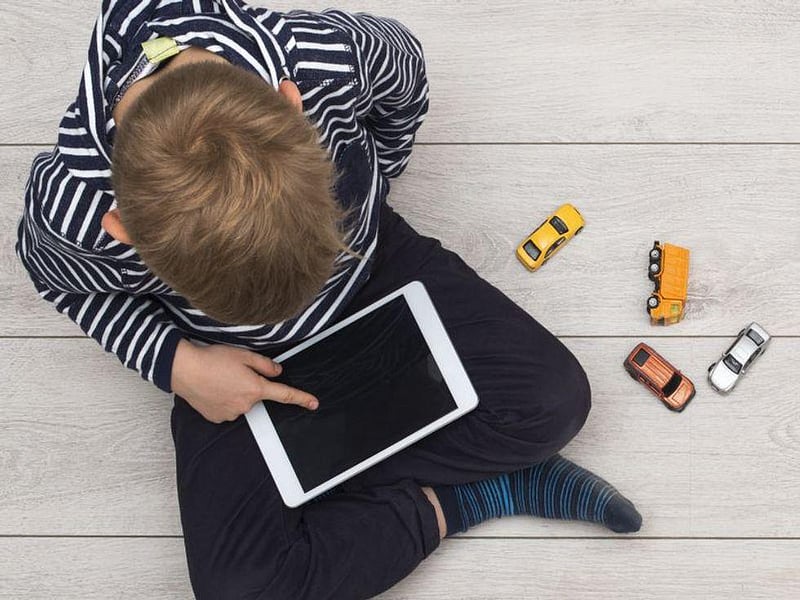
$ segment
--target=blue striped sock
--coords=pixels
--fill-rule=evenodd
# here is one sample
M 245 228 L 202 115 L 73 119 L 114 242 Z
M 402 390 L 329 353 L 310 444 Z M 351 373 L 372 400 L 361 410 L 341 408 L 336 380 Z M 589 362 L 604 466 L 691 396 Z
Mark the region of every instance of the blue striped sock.
M 548 460 L 530 467 L 489 479 L 458 485 L 432 486 L 444 513 L 448 535 L 460 532 L 488 519 L 511 515 L 527 514 L 547 518 L 580 520 L 600 523 L 618 533 L 639 531 L 642 519 L 632 503 L 607 482 L 589 471 L 556 454 Z

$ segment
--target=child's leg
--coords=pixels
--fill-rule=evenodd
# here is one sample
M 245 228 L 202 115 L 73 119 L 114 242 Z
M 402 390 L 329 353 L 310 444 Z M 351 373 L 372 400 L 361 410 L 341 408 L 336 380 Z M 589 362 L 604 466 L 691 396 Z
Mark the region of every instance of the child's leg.
M 340 315 L 342 319 L 412 280 L 422 280 L 479 397 L 478 408 L 357 476 L 355 481 L 372 484 L 386 483 L 398 478 L 411 477 L 425 484 L 461 483 L 509 472 L 545 460 L 562 449 L 584 424 L 591 406 L 591 391 L 585 372 L 571 352 L 552 334 L 499 290 L 484 280 L 456 254 L 442 247 L 438 240 L 420 235 L 387 205 L 383 212 L 379 234 L 380 246 L 370 279 Z
M 410 573 L 440 542 L 435 510 L 420 485 L 468 482 L 520 469 L 550 457 L 565 445 L 583 425 L 589 410 L 589 387 L 583 370 L 568 350 L 539 324 L 432 238 L 421 237 L 387 207 L 381 221 L 381 246 L 371 278 L 339 319 L 413 279 L 424 281 L 480 397 L 479 408 L 344 484 L 340 491 L 296 509 L 284 507 L 244 418 L 218 425 L 207 422 L 178 396 L 173 414 L 180 508 L 191 581 L 198 599 L 251 597 L 288 598 L 368 597 L 380 593 Z
M 284 505 L 244 418 L 220 424 L 208 422 L 178 395 L 171 415 L 176 452 L 178 498 L 191 585 L 197 600 L 250 598 L 289 599 L 369 598 L 385 590 L 410 573 L 439 543 L 439 531 L 433 506 L 417 483 L 410 479 L 349 492 L 341 491 L 291 510 Z
M 589 386 L 582 368 L 572 354 L 551 334 L 503 294 L 477 275 L 459 256 L 441 247 L 437 240 L 421 236 L 387 208 L 382 220 L 383 247 L 371 280 L 347 310 L 351 312 L 407 281 L 418 279 L 424 282 L 479 396 L 479 408 L 351 480 L 345 486 L 383 484 L 409 477 L 431 487 L 443 508 L 450 533 L 460 532 L 489 518 L 517 514 L 598 522 L 617 532 L 637 531 L 642 519 L 631 503 L 606 481 L 556 454 L 581 427 L 589 411 Z

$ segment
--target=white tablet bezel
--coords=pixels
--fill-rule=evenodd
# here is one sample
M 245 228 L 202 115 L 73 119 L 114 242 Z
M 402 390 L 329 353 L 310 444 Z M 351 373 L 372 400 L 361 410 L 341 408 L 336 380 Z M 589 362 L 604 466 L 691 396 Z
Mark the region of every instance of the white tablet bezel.
M 413 281 L 274 358 L 278 363 L 298 353 L 399 296 L 403 295 L 455 401 L 456 408 L 440 418 L 307 492 L 303 490 L 272 422 L 262 402 L 257 402 L 245 416 L 260 450 L 285 504 L 293 509 L 422 438 L 475 408 L 478 403 L 477 395 L 469 379 L 424 285 L 418 281 Z

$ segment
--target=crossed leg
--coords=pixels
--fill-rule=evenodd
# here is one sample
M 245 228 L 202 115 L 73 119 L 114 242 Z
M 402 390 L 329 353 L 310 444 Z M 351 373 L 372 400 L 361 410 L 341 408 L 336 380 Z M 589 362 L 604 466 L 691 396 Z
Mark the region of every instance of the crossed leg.
M 341 485 L 335 493 L 292 510 L 283 504 L 244 418 L 220 424 L 209 423 L 177 395 L 171 419 L 176 450 L 178 492 L 190 578 L 198 599 L 213 598 L 367 598 L 384 591 L 409 574 L 440 543 L 435 511 L 421 486 L 470 482 L 539 463 L 559 451 L 581 428 L 590 410 L 590 389 L 584 371 L 571 353 L 534 319 L 433 238 L 421 236 L 388 206 L 382 207 L 380 249 L 370 277 L 339 318 L 343 318 L 412 280 L 423 281 L 477 392 L 478 408 Z

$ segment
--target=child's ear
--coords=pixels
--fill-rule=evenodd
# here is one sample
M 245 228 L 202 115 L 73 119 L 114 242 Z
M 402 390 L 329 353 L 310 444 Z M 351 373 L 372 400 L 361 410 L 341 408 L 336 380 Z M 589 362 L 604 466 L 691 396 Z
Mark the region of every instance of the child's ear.
M 120 219 L 118 209 L 115 208 L 105 213 L 101 221 L 102 227 L 113 237 L 122 243 L 128 245 L 132 245 L 132 242 L 127 233 Z
M 298 88 L 297 88 L 296 84 L 287 78 L 285 78 L 280 82 L 278 91 L 294 105 L 296 109 L 301 113 L 303 109 L 302 104 L 302 98 Z

